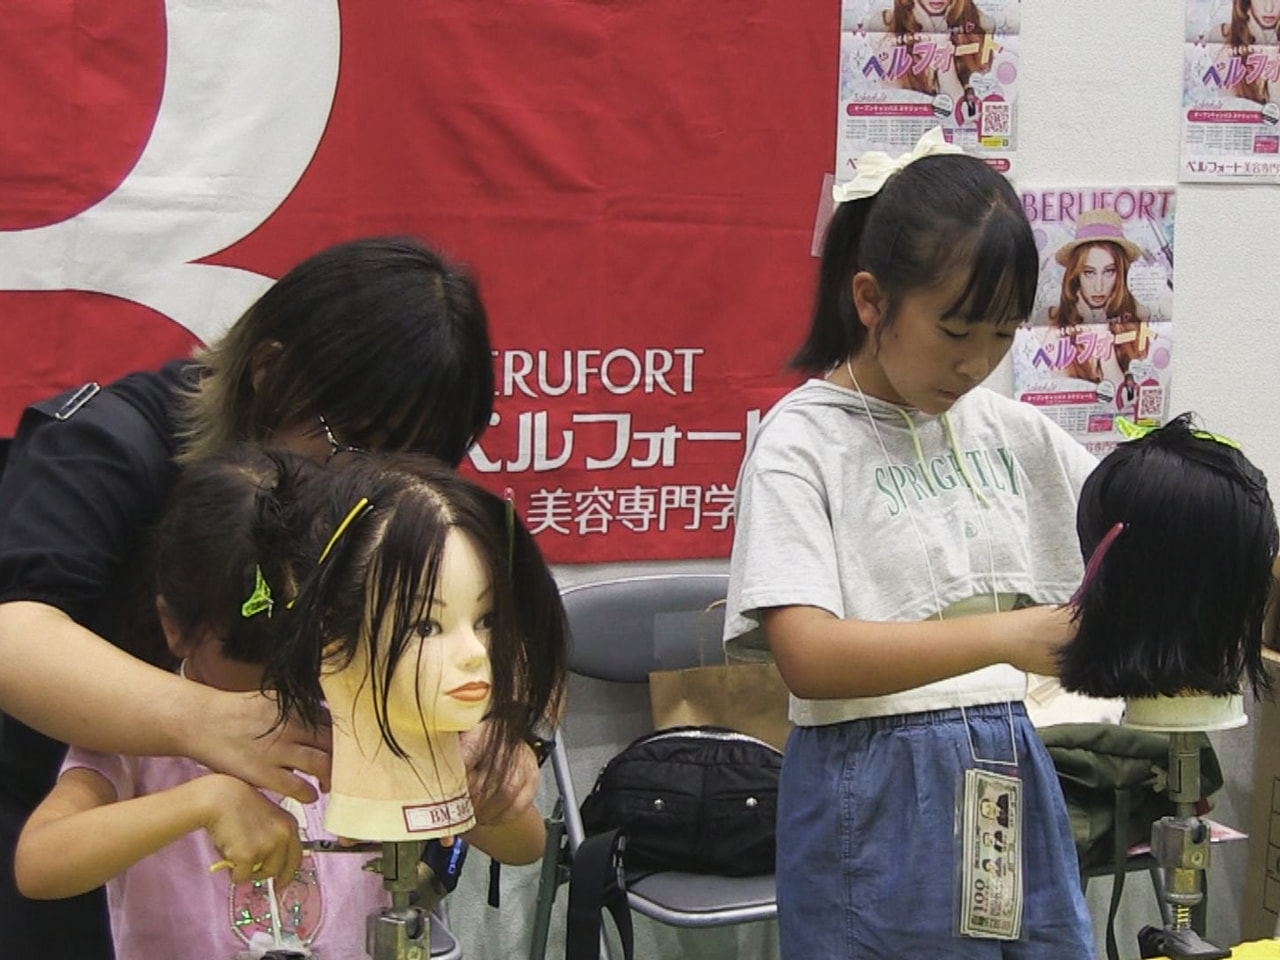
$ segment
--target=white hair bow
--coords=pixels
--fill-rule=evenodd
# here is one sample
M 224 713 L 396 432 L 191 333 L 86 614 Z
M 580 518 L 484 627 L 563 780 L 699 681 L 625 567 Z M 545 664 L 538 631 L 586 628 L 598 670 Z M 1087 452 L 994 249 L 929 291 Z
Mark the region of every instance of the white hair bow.
M 947 141 L 941 127 L 934 127 L 921 136 L 912 150 L 895 158 L 878 151 L 869 151 L 858 157 L 856 177 L 846 182 L 834 185 L 832 193 L 835 201 L 840 203 L 872 196 L 878 193 L 888 178 L 913 162 L 926 156 L 964 153 L 961 148 Z

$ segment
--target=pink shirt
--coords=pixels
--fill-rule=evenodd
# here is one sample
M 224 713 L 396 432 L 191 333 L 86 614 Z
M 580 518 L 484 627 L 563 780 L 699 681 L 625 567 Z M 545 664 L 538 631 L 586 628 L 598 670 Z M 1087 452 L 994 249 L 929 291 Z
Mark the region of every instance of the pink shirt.
M 196 830 L 143 860 L 108 882 L 107 891 L 115 953 L 120 960 L 165 956 L 178 960 L 229 960 L 246 949 L 256 931 L 271 932 L 266 883 L 231 884 L 227 870 L 209 873 L 209 866 L 222 858 L 203 830 Z M 367 960 L 364 944 L 366 915 L 390 902 L 377 875 L 360 869 L 371 855 L 354 853 L 307 853 L 292 885 L 276 891 L 284 930 L 293 933 L 326 960 Z M 114 786 L 119 800 L 157 793 L 208 773 L 208 769 L 185 757 L 133 757 L 97 753 L 72 747 L 62 768 L 84 767 L 98 772 Z M 305 806 L 304 839 L 329 839 L 322 825 L 326 799 L 323 795 L 317 803 Z

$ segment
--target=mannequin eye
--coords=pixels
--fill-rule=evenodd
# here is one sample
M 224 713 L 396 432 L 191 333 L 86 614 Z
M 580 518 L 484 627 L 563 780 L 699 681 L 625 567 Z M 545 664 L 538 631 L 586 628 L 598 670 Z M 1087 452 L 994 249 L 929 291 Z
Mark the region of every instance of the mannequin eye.
M 493 628 L 495 619 L 494 613 L 490 611 L 484 614 L 476 621 L 475 628 L 478 631 L 490 632 Z
M 418 622 L 413 629 L 414 633 L 419 637 L 426 638 L 439 635 L 443 632 L 439 622 L 433 619 L 429 619 Z

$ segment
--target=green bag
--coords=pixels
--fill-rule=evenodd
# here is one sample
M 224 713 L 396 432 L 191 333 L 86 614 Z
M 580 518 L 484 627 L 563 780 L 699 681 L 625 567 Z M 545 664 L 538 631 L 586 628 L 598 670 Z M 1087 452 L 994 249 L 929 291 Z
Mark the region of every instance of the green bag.
M 1064 794 L 1082 876 L 1109 867 L 1114 879 L 1107 928 L 1108 957 L 1118 957 L 1114 934 L 1114 920 L 1123 888 L 1128 847 L 1150 839 L 1152 823 L 1177 812 L 1167 793 L 1169 735 L 1109 724 L 1064 724 L 1045 727 L 1038 731 L 1053 761 Z M 1201 813 L 1208 811 L 1208 797 L 1223 785 L 1223 775 L 1215 752 L 1206 735 L 1201 735 L 1200 757 Z
M 1050 753 L 1063 790 L 1082 872 L 1113 864 L 1118 841 L 1124 840 L 1121 849 L 1150 838 L 1151 823 L 1176 811 L 1167 794 L 1169 735 L 1108 724 L 1064 724 L 1042 728 L 1039 732 Z M 1201 745 L 1200 768 L 1202 796 L 1206 798 L 1223 786 L 1223 775 L 1215 752 L 1205 736 Z M 1121 825 L 1122 837 L 1115 836 L 1117 791 L 1129 793 L 1128 816 Z

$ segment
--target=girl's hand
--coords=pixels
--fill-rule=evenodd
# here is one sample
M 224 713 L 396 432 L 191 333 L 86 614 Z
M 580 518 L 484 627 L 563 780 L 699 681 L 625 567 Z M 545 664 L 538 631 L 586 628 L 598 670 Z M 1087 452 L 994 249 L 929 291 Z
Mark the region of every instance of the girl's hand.
M 190 684 L 204 699 L 199 709 L 192 711 L 187 729 L 183 731 L 184 754 L 217 771 L 227 773 L 257 787 L 308 803 L 317 800 L 316 791 L 294 771 L 306 773 L 319 780 L 322 792 L 329 789 L 332 742 L 329 728 L 312 731 L 293 719 L 273 729 L 279 715 L 274 698 L 256 693 L 235 693 Z
M 1072 621 L 1072 609 L 1067 606 L 1036 606 L 1012 614 L 1026 619 L 1025 631 L 1020 630 L 1018 639 L 1009 646 L 1009 663 L 1018 669 L 1031 673 L 1054 677 L 1059 675 L 1058 657 L 1063 647 L 1074 638 L 1077 627 Z
M 292 881 L 300 864 L 302 853 L 297 820 L 245 782 L 224 774 L 211 774 L 201 779 L 202 823 L 212 842 L 225 860 L 216 866 L 228 866 L 234 882 L 272 878 L 282 887 Z

